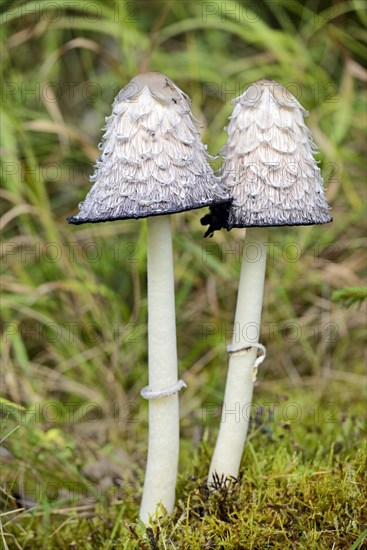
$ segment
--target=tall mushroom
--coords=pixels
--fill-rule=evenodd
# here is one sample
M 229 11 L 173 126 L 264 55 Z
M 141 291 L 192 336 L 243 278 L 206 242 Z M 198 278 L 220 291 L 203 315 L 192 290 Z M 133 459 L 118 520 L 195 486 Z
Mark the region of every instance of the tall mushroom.
M 146 524 L 157 511 L 157 505 L 162 504 L 170 514 L 174 506 L 179 447 L 179 423 L 178 392 L 185 384 L 177 379 L 177 362 L 171 226 L 169 214 L 198 208 L 227 200 L 208 162 L 208 155 L 199 135 L 197 124 L 190 110 L 190 98 L 162 73 L 152 72 L 136 76 L 119 93 L 114 101 L 112 115 L 106 119 L 105 131 L 100 148 L 102 152 L 95 166 L 95 171 L 91 179 L 93 185 L 86 198 L 79 206 L 81 212 L 67 219 L 71 223 L 102 222 L 148 217 L 147 269 L 148 279 L 148 318 L 149 386 L 142 390 L 142 396 L 149 399 L 149 436 L 147 466 L 140 516 Z
M 228 141 L 225 149 L 222 176 L 223 186 L 233 200 L 229 207 L 213 206 L 209 215 L 202 219 L 203 225 L 210 224 L 206 236 L 221 228 L 248 228 L 244 245 L 232 343 L 228 348 L 230 354 L 221 423 L 209 473 L 209 482 L 230 477 L 238 477 L 249 421 L 249 413 L 257 367 L 265 357 L 266 350 L 259 342 L 260 326 L 267 252 L 265 227 L 322 224 L 332 220 L 323 190 L 323 181 L 313 154 L 317 149 L 304 122 L 304 116 L 308 114 L 290 92 L 280 84 L 272 81 L 262 80 L 252 85 L 233 101 L 234 108 L 228 129 Z M 259 349 L 262 355 L 256 359 Z

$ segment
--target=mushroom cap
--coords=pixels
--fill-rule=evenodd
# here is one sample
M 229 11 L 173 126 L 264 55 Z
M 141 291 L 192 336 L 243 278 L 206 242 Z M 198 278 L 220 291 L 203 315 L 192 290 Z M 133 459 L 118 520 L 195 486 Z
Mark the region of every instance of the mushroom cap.
M 67 219 L 69 223 L 103 222 L 121 219 L 137 218 L 174 213 L 228 201 L 227 197 L 208 162 L 209 155 L 200 138 L 197 122 L 191 113 L 189 97 L 183 92 L 166 76 L 157 72 L 149 72 L 135 77 L 119 92 L 114 101 L 112 115 L 106 118 L 105 131 L 100 145 L 101 155 L 95 165 L 95 171 L 90 179 L 93 184 L 85 200 L 79 204 L 80 213 Z
M 317 150 L 310 133 L 304 122 L 304 118 L 308 113 L 288 90 L 277 82 L 266 80 L 260 80 L 246 89 L 242 95 L 232 101 L 234 108 L 228 128 L 228 142 L 224 149 L 224 161 L 222 169 L 222 183 L 234 201 L 226 213 L 220 206 L 211 207 L 211 214 L 203 219 L 203 224 L 211 224 L 208 234 L 221 227 L 231 228 L 238 227 L 323 224 L 332 221 L 323 188 L 323 182 L 319 168 L 313 155 Z

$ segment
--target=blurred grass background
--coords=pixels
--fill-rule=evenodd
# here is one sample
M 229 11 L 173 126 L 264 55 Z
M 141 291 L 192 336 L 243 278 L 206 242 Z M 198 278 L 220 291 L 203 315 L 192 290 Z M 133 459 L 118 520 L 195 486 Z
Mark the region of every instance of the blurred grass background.
M 73 213 L 88 190 L 105 116 L 109 116 L 114 95 L 137 73 L 152 70 L 164 72 L 191 96 L 194 115 L 203 122 L 203 140 L 215 155 L 226 141 L 224 129 L 232 109 L 230 101 L 252 82 L 265 77 L 285 84 L 310 113 L 307 122 L 320 149 L 319 160 L 334 218 L 332 225 L 271 230 L 272 251 L 268 264 L 261 340 L 268 348 L 268 357 L 260 371 L 255 392 L 253 428 L 244 459 L 244 476 L 264 481 L 273 467 L 285 472 L 290 465 L 320 469 L 319 454 L 329 463 L 331 449 L 353 473 L 364 471 L 352 466 L 363 438 L 363 416 L 366 402 L 364 370 L 365 306 L 363 302 L 365 267 L 365 126 L 366 122 L 365 9 L 363 1 L 278 2 L 156 1 L 127 2 L 93 1 L 2 2 L 1 211 L 2 245 L 1 377 L 2 409 L 2 540 L 10 548 L 160 548 L 159 536 L 126 525 L 135 519 L 140 500 L 146 456 L 147 406 L 138 393 L 147 382 L 145 221 L 134 221 L 69 227 L 64 219 Z M 360 518 L 343 532 L 330 517 L 321 538 L 291 538 L 292 527 L 265 528 L 267 518 L 256 527 L 233 521 L 209 503 L 190 506 L 207 471 L 218 426 L 227 362 L 225 343 L 230 339 L 239 273 L 242 230 L 219 233 L 204 242 L 200 218 L 205 210 L 173 216 L 179 369 L 189 387 L 181 394 L 182 434 L 177 523 L 168 524 L 169 539 L 176 548 L 204 548 L 203 541 L 213 540 L 212 548 L 332 548 L 359 547 L 365 509 L 353 495 Z M 217 522 L 203 527 L 206 504 Z M 324 486 L 315 490 L 315 509 L 322 508 L 316 496 L 331 493 Z M 350 485 L 346 484 L 344 498 L 350 499 Z M 363 300 L 352 305 L 354 295 Z

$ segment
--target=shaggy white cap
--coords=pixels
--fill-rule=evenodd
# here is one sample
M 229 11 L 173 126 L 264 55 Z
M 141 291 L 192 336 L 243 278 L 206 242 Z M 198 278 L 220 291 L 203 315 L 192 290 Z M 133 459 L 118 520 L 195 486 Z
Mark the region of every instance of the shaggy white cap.
M 84 202 L 79 204 L 80 212 L 67 220 L 71 223 L 101 222 L 119 219 L 147 217 L 152 215 L 169 214 L 201 207 L 228 200 L 207 160 L 209 156 L 201 140 L 196 122 L 190 110 L 190 99 L 165 75 L 153 72 L 136 76 L 120 91 L 114 101 L 112 115 L 106 119 L 105 131 L 100 149 L 102 153 L 95 166 L 95 172 L 91 179 L 93 185 Z
M 235 105 L 228 129 L 228 141 L 224 154 L 225 158 L 222 171 L 222 181 L 233 201 L 229 211 L 226 227 L 230 229 L 235 227 L 321 224 L 332 220 L 323 190 L 323 181 L 313 154 L 317 149 L 304 122 L 304 116 L 308 114 L 292 94 L 284 87 L 277 82 L 262 80 L 252 85 L 240 96 L 233 101 Z

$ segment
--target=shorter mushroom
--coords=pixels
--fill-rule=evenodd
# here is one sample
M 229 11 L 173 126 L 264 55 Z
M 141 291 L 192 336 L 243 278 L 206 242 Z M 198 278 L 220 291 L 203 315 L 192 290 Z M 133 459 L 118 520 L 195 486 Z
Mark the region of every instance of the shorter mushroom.
M 153 72 L 136 76 L 119 93 L 114 101 L 112 115 L 107 118 L 101 149 L 102 153 L 95 166 L 95 172 L 91 179 L 93 185 L 86 198 L 79 206 L 80 212 L 67 220 L 71 223 L 103 222 L 134 218 L 148 218 L 147 239 L 149 386 L 142 390 L 142 396 L 149 399 L 149 438 L 147 467 L 140 514 L 142 520 L 148 524 L 160 503 L 171 514 L 174 506 L 179 447 L 179 424 L 178 391 L 186 384 L 177 378 L 177 362 L 173 265 L 170 214 L 198 208 L 228 200 L 218 183 L 208 162 L 208 155 L 199 135 L 197 124 L 190 110 L 190 99 L 165 75 Z
M 225 148 L 222 172 L 222 181 L 225 191 L 234 199 L 230 206 L 213 206 L 202 220 L 203 225 L 210 224 L 206 236 L 221 228 L 250 228 L 246 233 L 238 292 L 232 343 L 229 347 L 229 364 L 222 413 L 222 419 L 209 473 L 209 484 L 216 479 L 237 478 L 248 428 L 253 389 L 258 366 L 265 358 L 266 350 L 259 340 L 267 252 L 265 227 L 320 224 L 332 221 L 323 189 L 323 181 L 317 164 L 313 157 L 316 147 L 304 122 L 304 117 L 307 113 L 292 94 L 281 85 L 273 81 L 261 80 L 252 85 L 240 96 L 233 101 L 234 108 L 228 129 L 228 141 Z M 256 359 L 259 349 L 262 355 Z

